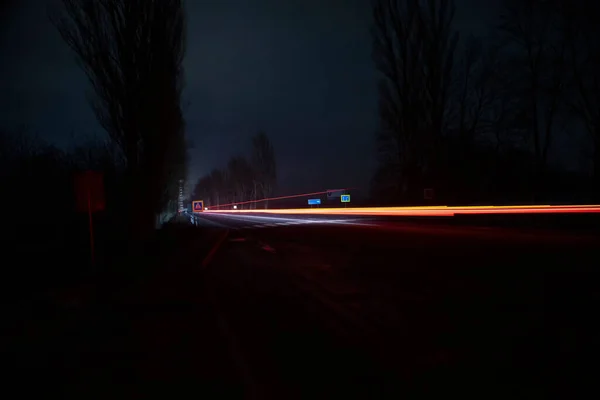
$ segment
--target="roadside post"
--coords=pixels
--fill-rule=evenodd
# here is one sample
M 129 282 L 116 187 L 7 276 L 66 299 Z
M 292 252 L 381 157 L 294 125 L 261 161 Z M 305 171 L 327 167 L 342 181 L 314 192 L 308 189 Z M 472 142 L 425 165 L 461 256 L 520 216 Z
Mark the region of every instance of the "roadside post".
M 95 247 L 94 238 L 93 213 L 105 210 L 105 201 L 103 175 L 101 172 L 88 170 L 75 175 L 75 187 L 76 207 L 78 212 L 88 212 L 88 221 L 90 248 L 90 259 L 93 267 L 95 263 Z
M 350 203 L 350 195 L 348 194 L 344 194 L 340 196 L 340 199 L 343 204 L 344 202 L 344 207 L 347 207 L 347 204 Z
M 319 206 L 321 203 L 321 199 L 308 199 L 308 205 L 310 205 L 310 208 L 313 208 L 313 205 Z

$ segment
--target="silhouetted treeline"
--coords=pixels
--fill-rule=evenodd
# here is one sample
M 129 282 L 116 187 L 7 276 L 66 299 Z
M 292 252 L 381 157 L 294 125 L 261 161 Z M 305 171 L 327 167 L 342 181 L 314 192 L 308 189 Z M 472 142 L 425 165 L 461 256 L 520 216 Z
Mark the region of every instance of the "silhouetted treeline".
M 185 177 L 187 159 L 184 121 L 181 108 L 181 93 L 183 86 L 183 72 L 182 63 L 185 52 L 185 18 L 181 0 L 167 0 L 158 2 L 141 0 L 90 1 L 84 0 L 62 0 L 62 8 L 51 10 L 51 18 L 66 43 L 73 50 L 93 89 L 90 101 L 99 123 L 107 133 L 107 142 L 93 142 L 65 151 L 44 143 L 23 132 L 1 132 L 0 154 L 3 215 L 7 249 L 4 253 L 5 260 L 12 260 L 15 265 L 5 268 L 5 273 L 14 273 L 16 278 L 25 278 L 29 287 L 35 282 L 53 285 L 65 278 L 73 279 L 90 270 L 90 244 L 88 215 L 75 210 L 75 177 L 78 172 L 93 170 L 103 173 L 106 208 L 93 216 L 97 268 L 112 267 L 133 249 L 141 248 L 160 222 L 160 216 L 176 212 L 179 181 Z
M 91 103 L 98 121 L 120 152 L 123 159 L 126 184 L 123 188 L 127 196 L 127 230 L 133 240 L 144 240 L 154 229 L 156 215 L 169 205 L 169 201 L 177 198 L 180 180 L 185 179 L 187 160 L 184 119 L 181 108 L 181 95 L 183 87 L 183 62 L 186 46 L 185 14 L 182 0 L 149 1 L 145 0 L 116 0 L 108 1 L 62 0 L 62 8 L 51 12 L 51 18 L 65 42 L 73 51 L 90 81 L 94 93 Z
M 77 173 L 90 169 L 103 172 L 105 191 L 106 209 L 93 215 L 96 250 L 96 268 L 102 268 L 107 264 L 119 259 L 126 253 L 129 242 L 126 227 L 125 178 L 123 165 L 117 149 L 110 142 L 90 141 L 85 145 L 73 147 L 67 151 L 45 143 L 23 130 L 16 132 L 1 130 L 0 135 L 0 185 L 3 189 L 0 197 L 4 234 L 2 260 L 3 264 L 3 282 L 9 286 L 23 288 L 14 282 L 20 280 L 31 290 L 37 285 L 55 285 L 77 279 L 90 272 L 90 245 L 88 213 L 76 211 L 74 178 Z
M 453 23 L 454 5 L 450 0 L 376 0 L 373 7 L 373 58 L 380 74 L 380 127 L 377 135 L 379 167 L 372 181 L 373 197 L 383 202 L 423 203 L 423 189 L 435 189 L 435 202 L 449 203 L 558 201 L 565 202 L 600 200 L 600 91 L 599 29 L 596 20 L 600 4 L 591 0 L 505 0 L 496 25 L 486 36 L 461 39 Z M 560 160 L 565 158 L 577 159 L 590 166 L 568 171 Z M 571 150 L 562 149 L 568 142 Z M 572 149 L 582 149 L 574 154 Z
M 235 156 L 231 158 L 224 169 L 215 169 L 210 173 L 200 178 L 193 189 L 192 200 L 204 200 L 206 206 L 210 207 L 255 200 L 267 199 L 271 196 L 276 184 L 277 179 L 275 153 L 272 145 L 267 135 L 263 131 L 252 137 L 252 151 L 249 159 L 242 155 Z M 253 203 L 239 206 L 239 208 L 267 208 L 268 200 L 257 204 Z

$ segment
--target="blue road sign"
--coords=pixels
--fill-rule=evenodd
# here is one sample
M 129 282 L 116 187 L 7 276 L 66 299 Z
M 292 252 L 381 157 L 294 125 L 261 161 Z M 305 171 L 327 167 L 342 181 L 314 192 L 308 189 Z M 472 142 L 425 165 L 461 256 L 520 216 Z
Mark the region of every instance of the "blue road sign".
M 350 195 L 346 194 L 345 195 L 341 195 L 340 198 L 341 198 L 341 202 L 346 203 L 350 202 Z
M 308 205 L 319 205 L 321 204 L 321 200 L 319 199 L 308 199 Z
M 199 201 L 193 201 L 193 205 L 192 208 L 193 212 L 201 212 L 204 210 L 203 201 L 201 200 L 197 200 Z

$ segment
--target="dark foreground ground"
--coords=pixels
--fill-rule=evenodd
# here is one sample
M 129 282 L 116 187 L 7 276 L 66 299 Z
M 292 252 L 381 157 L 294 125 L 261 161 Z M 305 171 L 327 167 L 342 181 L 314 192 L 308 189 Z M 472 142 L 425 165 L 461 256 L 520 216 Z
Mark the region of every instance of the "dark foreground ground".
M 186 217 L 163 232 L 164 250 L 148 249 L 134 273 L 125 277 L 114 273 L 73 289 L 51 294 L 8 318 L 11 333 L 3 340 L 4 379 L 18 388 L 17 398 L 33 391 L 48 396 L 87 398 L 287 398 L 515 398 L 578 397 L 594 386 L 597 359 L 598 237 L 593 234 L 535 229 L 476 226 L 448 226 L 444 224 L 369 220 L 321 220 L 203 215 L 193 228 Z

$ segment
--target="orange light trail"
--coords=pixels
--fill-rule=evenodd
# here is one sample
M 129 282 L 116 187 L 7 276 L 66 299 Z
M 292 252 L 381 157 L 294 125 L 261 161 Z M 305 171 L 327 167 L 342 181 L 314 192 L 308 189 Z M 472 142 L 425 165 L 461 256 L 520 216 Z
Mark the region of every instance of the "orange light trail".
M 448 206 L 404 207 L 374 207 L 352 208 L 330 208 L 274 209 L 236 210 L 209 210 L 204 212 L 223 213 L 242 213 L 283 214 L 339 215 L 372 216 L 407 216 L 452 217 L 458 215 L 493 215 L 516 214 L 568 214 L 591 213 L 600 213 L 600 205 L 542 205 L 526 206 L 523 205 L 519 206 L 464 206 L 460 207 Z

